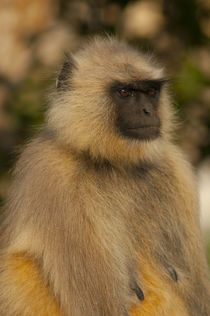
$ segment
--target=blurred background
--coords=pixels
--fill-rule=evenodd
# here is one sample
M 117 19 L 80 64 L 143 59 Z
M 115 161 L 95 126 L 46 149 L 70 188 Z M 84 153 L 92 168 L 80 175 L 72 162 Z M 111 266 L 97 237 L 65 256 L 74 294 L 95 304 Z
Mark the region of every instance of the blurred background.
M 36 131 L 42 123 L 45 109 L 47 105 L 47 91 L 55 85 L 56 74 L 64 59 L 65 52 L 75 51 L 86 38 L 96 34 L 115 34 L 147 52 L 154 52 L 160 62 L 165 65 L 172 80 L 172 90 L 174 101 L 181 123 L 176 140 L 182 147 L 195 167 L 198 176 L 202 215 L 201 219 L 203 232 L 206 243 L 207 255 L 210 264 L 210 0 L 142 0 L 136 1 L 116 0 L 0 0 L 0 154 L 0 205 L 4 201 L 11 179 L 11 171 L 17 156 L 18 150 Z

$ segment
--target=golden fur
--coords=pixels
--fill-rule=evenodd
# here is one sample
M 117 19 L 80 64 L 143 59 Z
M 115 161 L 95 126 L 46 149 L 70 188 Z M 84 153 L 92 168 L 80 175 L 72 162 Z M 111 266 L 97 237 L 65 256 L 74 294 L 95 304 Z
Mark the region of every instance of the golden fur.
M 130 311 L 132 316 L 145 316 L 149 315 L 180 316 L 185 316 L 189 315 L 186 309 L 183 305 L 183 301 L 178 297 L 176 293 L 167 283 L 164 279 L 160 277 L 158 272 L 156 268 L 151 266 L 147 261 L 143 265 L 141 262 L 141 272 L 144 282 L 145 288 L 147 288 L 147 293 L 146 297 L 144 301 L 133 306 Z
M 18 253 L 7 257 L 4 263 L 4 271 L 1 278 L 2 284 L 7 285 L 2 290 L 2 298 L 3 300 L 5 295 L 5 310 L 4 315 L 6 315 L 8 310 L 11 315 L 16 315 L 18 310 L 18 314 L 22 316 L 62 316 L 62 315 L 56 302 L 51 291 L 40 276 L 40 272 L 37 267 L 34 261 L 25 254 Z M 6 292 L 9 288 L 9 293 Z M 8 300 L 8 293 L 10 298 Z
M 73 56 L 73 67 L 67 77 L 67 89 L 59 89 L 53 94 L 45 125 L 42 132 L 26 146 L 17 164 L 9 198 L 5 206 L 5 214 L 1 229 L 0 266 L 0 316 L 31 316 L 35 315 L 70 316 L 206 316 L 210 316 L 210 288 L 208 278 L 208 270 L 203 248 L 199 224 L 199 211 L 195 181 L 191 168 L 178 148 L 172 144 L 170 132 L 173 127 L 173 114 L 166 86 L 160 95 L 159 114 L 161 121 L 161 136 L 155 140 L 143 142 L 123 137 L 115 128 L 115 105 L 108 96 L 107 87 L 112 81 L 119 80 L 125 82 L 135 79 L 158 79 L 164 76 L 163 70 L 158 67 L 151 58 L 147 57 L 125 44 L 114 39 L 104 39 L 96 38 Z M 144 293 L 144 300 L 139 300 L 134 290 L 136 283 Z

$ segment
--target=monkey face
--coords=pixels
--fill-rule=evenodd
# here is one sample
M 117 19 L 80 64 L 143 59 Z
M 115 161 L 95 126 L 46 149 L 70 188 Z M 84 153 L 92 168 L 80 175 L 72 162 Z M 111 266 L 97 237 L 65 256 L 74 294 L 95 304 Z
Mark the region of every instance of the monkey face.
M 122 83 L 118 82 L 112 85 L 110 90 L 111 96 L 117 107 L 116 114 L 116 125 L 119 131 L 122 135 L 126 137 L 131 138 L 142 140 L 149 140 L 157 138 L 160 134 L 160 129 L 161 125 L 159 116 L 158 115 L 159 98 L 160 96 L 162 84 L 166 81 L 163 79 L 158 79 L 154 80 L 142 80 L 129 83 Z

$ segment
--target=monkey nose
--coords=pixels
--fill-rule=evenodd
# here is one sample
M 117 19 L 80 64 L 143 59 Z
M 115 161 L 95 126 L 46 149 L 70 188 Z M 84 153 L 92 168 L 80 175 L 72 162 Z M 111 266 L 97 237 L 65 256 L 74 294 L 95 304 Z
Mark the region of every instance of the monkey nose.
M 150 114 L 148 110 L 145 108 L 143 108 L 143 112 L 147 115 L 149 115 Z
M 145 115 L 147 116 L 151 116 L 151 109 L 148 108 L 150 107 L 144 106 L 142 110 Z

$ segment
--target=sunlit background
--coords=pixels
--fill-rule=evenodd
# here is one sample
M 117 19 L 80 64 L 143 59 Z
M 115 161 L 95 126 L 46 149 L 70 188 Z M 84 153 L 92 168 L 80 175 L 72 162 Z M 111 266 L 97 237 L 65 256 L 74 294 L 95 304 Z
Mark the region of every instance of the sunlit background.
M 33 135 L 42 123 L 45 109 L 47 105 L 47 91 L 53 87 L 58 69 L 64 58 L 65 52 L 75 51 L 86 38 L 96 34 L 115 34 L 147 52 L 154 52 L 157 56 L 159 61 L 167 67 L 169 76 L 172 80 L 172 91 L 174 98 L 174 105 L 177 109 L 181 122 L 180 128 L 176 136 L 176 140 L 183 148 L 197 171 L 202 213 L 201 221 L 207 249 L 208 258 L 210 263 L 210 0 L 141 0 L 137 1 L 85 0 L 0 0 L 0 7 L 0 203 L 3 204 L 11 179 L 11 170 L 17 157 L 17 153 L 22 144 Z

